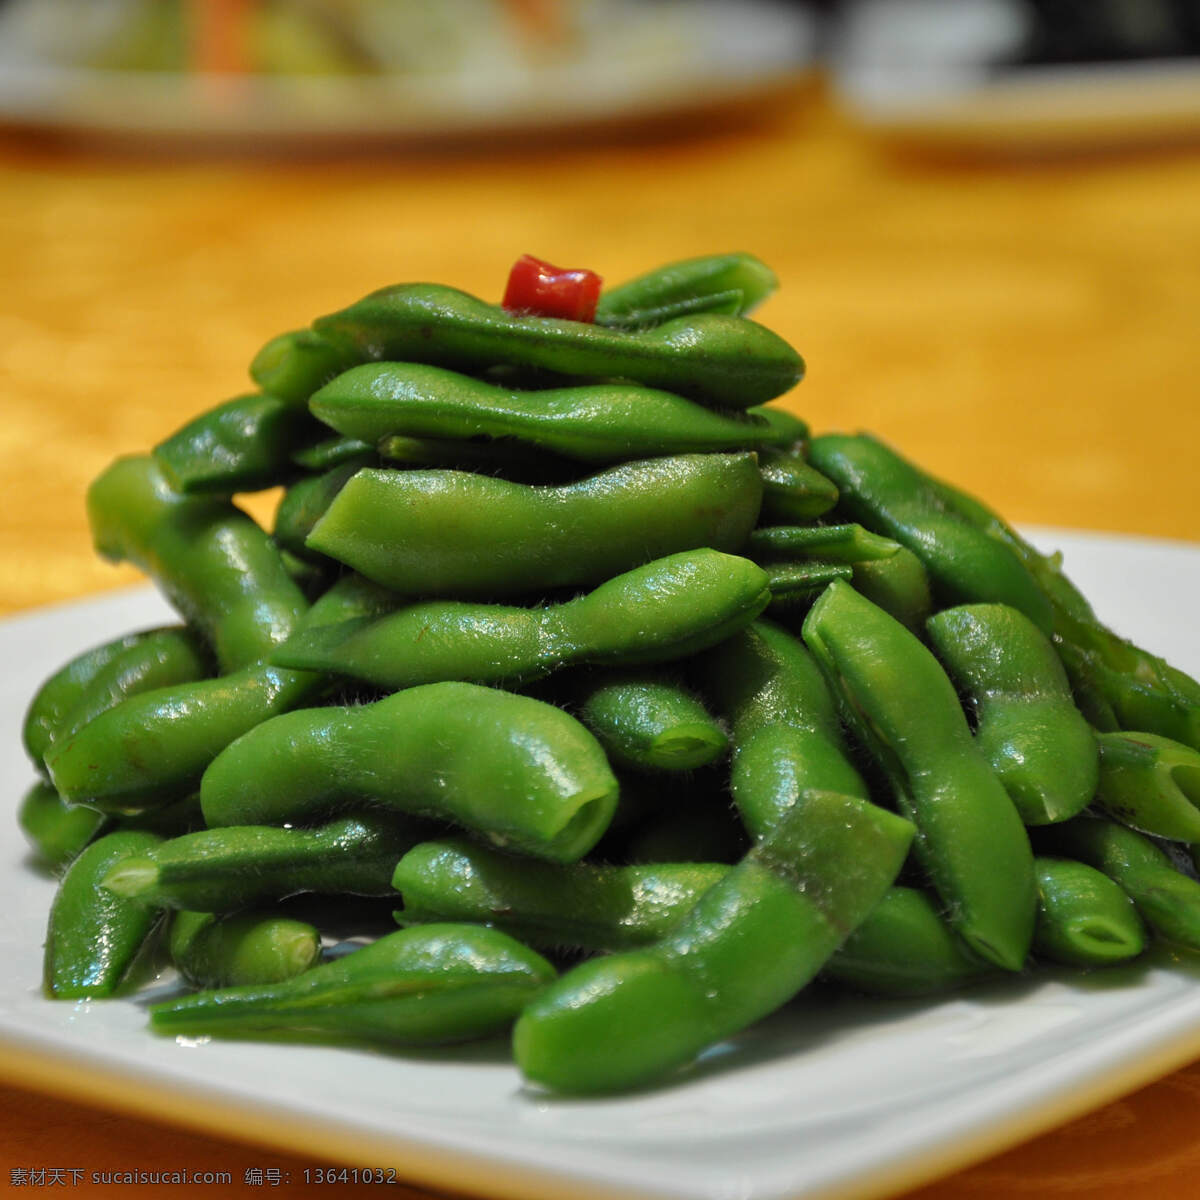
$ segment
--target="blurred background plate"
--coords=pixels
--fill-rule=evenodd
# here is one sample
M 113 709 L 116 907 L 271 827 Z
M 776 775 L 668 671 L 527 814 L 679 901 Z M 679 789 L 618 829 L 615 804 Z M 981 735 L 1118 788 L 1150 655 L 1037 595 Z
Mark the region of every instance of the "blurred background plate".
M 10 0 L 0 4 L 0 123 L 109 135 L 322 141 L 362 138 L 434 138 L 505 131 L 525 131 L 680 114 L 761 97 L 792 81 L 814 54 L 816 21 L 805 7 L 761 0 L 691 0 L 563 2 L 458 0 L 430 3 L 378 0 L 272 3 L 243 0 L 90 0 Z

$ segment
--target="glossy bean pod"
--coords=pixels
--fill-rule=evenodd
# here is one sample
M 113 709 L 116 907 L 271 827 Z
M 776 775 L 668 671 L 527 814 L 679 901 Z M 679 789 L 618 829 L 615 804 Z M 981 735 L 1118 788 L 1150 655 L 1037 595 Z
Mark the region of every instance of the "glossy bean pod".
M 61 999 L 97 998 L 111 995 L 119 989 L 160 918 L 158 912 L 102 890 L 99 885 L 105 874 L 123 858 L 144 852 L 159 841 L 156 835 L 142 831 L 114 831 L 93 842 L 76 857 L 61 880 L 50 913 L 44 955 L 43 988 L 47 997 Z
M 811 792 L 721 880 L 712 886 L 664 939 L 647 947 L 594 959 L 575 967 L 528 1005 L 514 1028 L 514 1055 L 528 1080 L 559 1092 L 594 1093 L 648 1084 L 691 1061 L 702 1049 L 731 1035 L 783 1004 L 810 980 L 881 899 L 902 864 L 914 829 L 907 821 L 868 803 L 830 793 Z
M 589 851 L 607 827 L 617 804 L 617 782 L 598 743 L 572 716 L 539 700 L 465 683 L 442 683 L 407 689 L 369 705 L 304 710 L 275 717 L 252 730 L 223 752 L 206 771 L 201 786 L 202 806 L 209 826 L 304 823 L 341 808 L 376 805 L 462 824 L 500 845 L 556 861 L 573 861 Z
M 502 1030 L 556 975 L 545 959 L 498 931 L 478 926 L 439 924 L 396 931 L 371 944 L 281 983 L 201 992 L 151 1006 L 151 1027 L 160 1033 L 244 1036 L 259 1033 L 286 1033 L 340 1040 L 429 1045 L 486 1036 Z
M 118 459 L 89 487 L 87 509 L 96 548 L 105 559 L 130 561 L 150 575 L 175 607 L 211 640 L 222 672 L 234 671 L 260 658 L 294 629 L 309 605 L 290 577 L 276 547 L 255 522 L 223 499 L 182 495 L 170 489 L 152 458 L 143 456 Z
M 776 290 L 779 282 L 773 271 L 757 258 L 744 252 L 697 257 L 670 263 L 602 292 L 596 307 L 595 320 L 598 325 L 632 328 L 652 326 L 673 318 L 699 312 L 715 312 L 746 316 Z
M 419 282 L 382 289 L 341 311 L 316 320 L 311 334 L 288 334 L 267 344 L 254 360 L 250 373 L 264 391 L 300 404 L 331 376 L 359 363 L 375 360 L 419 362 L 475 373 L 498 364 L 544 369 L 569 377 L 624 378 L 721 407 L 744 408 L 771 400 L 793 387 L 804 375 L 803 359 L 780 337 L 744 318 L 705 313 L 673 319 L 648 330 L 621 330 L 580 322 L 514 314 L 453 288 Z
M 644 770 L 690 770 L 720 759 L 729 749 L 729 739 L 724 729 L 698 697 L 677 677 L 658 671 L 591 672 L 576 684 L 573 697 L 579 719 L 597 737 L 612 763 Z
M 1043 555 L 981 501 L 940 480 L 928 479 L 944 503 L 989 538 L 1015 554 L 1036 581 L 1052 611 L 1055 642 L 1082 711 L 1096 728 L 1105 731 L 1126 730 L 1150 732 L 1200 749 L 1200 682 L 1153 654 L 1118 636 L 1097 619 L 1089 603 L 1063 572 L 1060 554 Z
M 829 512 L 837 505 L 839 494 L 837 485 L 808 462 L 799 451 L 766 446 L 759 453 L 760 472 L 763 480 L 762 520 L 769 523 L 785 523 L 815 520 Z
M 1099 759 L 1094 732 L 1075 706 L 1066 675 L 1051 642 L 1023 614 L 1006 605 L 966 605 L 942 611 L 927 622 L 926 628 L 932 647 L 958 688 L 967 696 L 975 714 L 976 741 L 1004 785 L 1026 824 L 1043 824 L 1067 819 L 1081 812 L 1095 796 L 1099 773 Z M 1200 814 L 1195 825 L 1200 837 Z
M 153 455 L 168 485 L 179 492 L 223 495 L 260 490 L 282 484 L 296 472 L 291 456 L 302 446 L 322 436 L 322 426 L 296 406 L 273 396 L 254 394 L 235 398 L 194 418 L 153 448 Z
M 925 474 L 881 442 L 867 435 L 854 436 L 833 434 L 814 438 L 809 446 L 809 461 L 840 489 L 839 511 L 867 528 L 903 544 L 920 559 L 945 603 L 999 602 L 1018 608 L 1044 633 L 1050 634 L 1053 622 L 1050 604 L 1016 552 L 991 538 L 947 503 L 945 497 Z
M 561 604 L 528 608 L 453 601 L 424 601 L 376 619 L 305 630 L 271 656 L 275 664 L 352 677 L 391 690 L 450 680 L 517 685 L 574 663 L 623 665 L 674 660 L 717 643 L 752 620 L 769 602 L 766 573 L 748 560 L 705 548 L 667 556 L 608 580 L 587 594 Z
M 941 994 L 999 974 L 994 966 L 973 953 L 945 920 L 938 902 L 925 891 L 897 885 L 889 890 L 823 969 L 823 976 L 850 988 L 872 995 L 904 997 Z
M 66 804 L 53 787 L 39 780 L 27 791 L 18 808 L 18 823 L 42 866 L 55 871 L 69 864 L 103 828 L 107 819 L 104 814 L 83 806 Z
M 1112 817 L 1137 830 L 1163 838 L 1190 843 L 1200 843 L 1200 752 L 1176 741 L 1146 732 L 1112 732 L 1096 735 L 1099 747 L 1099 781 L 1096 797 L 1096 806 Z
M 1070 821 L 1042 828 L 1037 831 L 1039 853 L 1066 856 L 1090 865 L 1111 878 L 1130 896 L 1145 922 L 1164 940 L 1200 951 L 1200 882 L 1177 869 L 1168 856 L 1150 839 L 1114 821 L 1085 814 Z
M 766 420 L 746 414 L 717 412 L 670 392 L 624 383 L 604 383 L 573 387 L 518 390 L 422 363 L 365 363 L 344 373 L 312 395 L 308 407 L 321 422 L 342 434 L 376 446 L 393 436 L 445 439 L 506 439 L 587 463 L 601 464 L 655 456 L 758 448 L 785 440 Z
M 123 652 L 155 634 L 157 630 L 148 630 L 123 636 L 85 651 L 73 658 L 43 682 L 34 695 L 26 711 L 22 731 L 23 744 L 29 757 L 40 770 L 44 770 L 44 759 L 54 739 L 54 733 L 70 710 L 79 704 L 88 689 L 106 667 Z
M 241 825 L 201 830 L 165 841 L 141 854 L 122 859 L 101 881 L 109 892 L 153 906 L 223 913 L 304 892 L 377 896 L 390 894 L 392 873 L 402 855 L 429 831 L 422 823 L 388 812 L 375 811 L 339 818 L 311 830 L 258 825 Z
M 842 709 L 861 744 L 868 748 L 887 774 L 898 803 L 920 829 L 916 849 L 934 887 L 947 906 L 951 924 L 977 953 L 1007 970 L 1021 970 L 1032 938 L 1036 901 L 1032 857 L 1028 837 L 1011 799 L 974 741 L 953 686 L 932 654 L 909 630 L 843 583 L 834 583 L 816 603 L 804 623 L 803 637 L 842 703 Z
M 656 558 L 701 547 L 736 553 L 757 520 L 762 486 L 753 454 L 709 454 L 661 458 L 625 464 L 562 487 L 535 487 L 464 472 L 361 470 L 341 489 L 308 538 L 306 546 L 341 561 L 371 579 L 402 594 L 492 598 L 597 583 Z
M 68 741 L 58 743 L 46 764 L 54 784 L 67 802 L 89 804 L 107 812 L 137 812 L 167 806 L 194 791 L 206 766 L 232 741 L 271 716 L 317 699 L 329 682 L 318 673 L 291 671 L 259 663 L 225 676 L 151 691 L 126 699 L 88 723 Z M 305 624 L 343 620 L 385 611 L 392 601 L 385 592 L 356 577 L 348 575 L 318 600 L 304 617 Z
M 349 480 L 364 466 L 376 461 L 375 456 L 369 452 L 339 464 L 318 475 L 307 476 L 297 480 L 286 489 L 276 510 L 271 536 L 276 544 L 302 561 L 314 564 L 328 565 L 332 562 L 328 557 L 312 550 L 307 546 L 307 540 L 317 522 L 323 517 L 336 496 Z
M 697 665 L 697 677 L 714 708 L 728 721 L 732 732 L 733 754 L 730 787 L 739 812 L 751 835 L 764 836 L 799 800 L 807 789 L 827 790 L 869 799 L 867 786 L 851 761 L 832 696 L 816 663 L 802 642 L 770 622 L 761 620 L 704 655 Z
M 404 902 L 395 919 L 404 925 L 446 921 L 487 923 L 534 947 L 570 947 L 591 950 L 619 950 L 650 943 L 664 937 L 706 890 L 726 875 L 731 867 L 709 863 L 671 863 L 624 866 L 543 863 L 517 858 L 461 838 L 421 843 L 410 850 L 398 863 L 391 883 Z
M 1035 860 L 1039 905 L 1033 945 L 1035 954 L 1051 961 L 1073 966 L 1101 966 L 1130 960 L 1140 954 L 1146 947 L 1145 928 L 1132 900 L 1116 882 L 1095 868 L 1074 860 L 1039 855 Z
M 217 988 L 272 984 L 299 976 L 317 964 L 321 955 L 321 933 L 309 923 L 272 911 L 239 912 L 221 916 L 213 913 L 182 910 L 172 915 L 167 941 L 170 958 L 183 979 L 194 988 Z

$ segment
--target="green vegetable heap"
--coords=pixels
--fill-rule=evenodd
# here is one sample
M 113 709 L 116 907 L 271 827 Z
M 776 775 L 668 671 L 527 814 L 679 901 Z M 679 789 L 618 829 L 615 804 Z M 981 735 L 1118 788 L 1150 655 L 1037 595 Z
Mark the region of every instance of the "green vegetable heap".
M 512 1030 L 516 1062 L 529 1081 L 561 1092 L 607 1092 L 654 1082 L 785 1003 L 811 980 L 883 995 L 932 993 L 1047 962 L 1094 967 L 1137 957 L 1152 937 L 1200 950 L 1200 883 L 1178 869 L 1179 849 L 1200 844 L 1200 685 L 1102 626 L 1068 579 L 993 513 L 866 435 L 810 436 L 801 420 L 769 405 L 802 378 L 803 362 L 785 342 L 745 316 L 775 287 L 772 272 L 748 255 L 678 262 L 601 295 L 592 322 L 494 306 L 450 288 L 418 283 L 386 289 L 265 346 L 251 368 L 260 390 L 191 421 L 147 455 L 119 459 L 90 488 L 87 507 L 99 553 L 144 569 L 181 613 L 185 624 L 128 635 L 74 659 L 44 684 L 29 708 L 24 741 L 43 778 L 25 798 L 20 821 L 46 865 L 64 871 L 50 918 L 43 983 L 49 997 L 105 997 L 131 988 L 160 939 L 192 992 L 151 1006 L 152 1027 L 167 1032 L 436 1043 Z M 400 924 L 362 949 L 321 962 L 321 926 L 330 912 L 370 933 L 381 915 Z M 234 507 L 235 492 L 284 487 L 272 534 Z

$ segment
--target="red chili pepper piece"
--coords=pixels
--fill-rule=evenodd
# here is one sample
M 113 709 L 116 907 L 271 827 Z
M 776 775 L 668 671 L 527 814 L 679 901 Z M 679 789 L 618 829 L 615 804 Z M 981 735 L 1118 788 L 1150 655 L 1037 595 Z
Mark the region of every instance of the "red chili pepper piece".
M 516 313 L 586 322 L 593 322 L 602 284 L 602 278 L 588 269 L 565 269 L 554 266 L 526 253 L 515 262 L 510 272 L 502 304 L 505 310 Z

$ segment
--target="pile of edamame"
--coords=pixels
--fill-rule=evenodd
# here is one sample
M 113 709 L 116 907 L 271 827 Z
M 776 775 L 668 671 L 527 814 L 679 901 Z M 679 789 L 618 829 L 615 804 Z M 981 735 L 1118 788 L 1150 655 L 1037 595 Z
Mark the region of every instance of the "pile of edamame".
M 62 874 L 47 933 L 44 987 L 49 998 L 111 997 L 133 989 L 156 954 L 167 954 L 192 990 L 151 1006 L 151 1027 L 166 1034 L 323 1037 L 395 1044 L 439 1043 L 512 1031 L 515 1062 L 530 1083 L 568 1093 L 610 1092 L 658 1082 L 786 1002 L 811 980 L 881 995 L 926 995 L 1049 962 L 1095 968 L 1136 958 L 1152 938 L 1200 950 L 1200 884 L 1177 865 L 1200 836 L 1200 684 L 1107 629 L 1061 571 L 979 501 L 932 477 L 870 435 L 815 435 L 776 401 L 803 377 L 797 352 L 747 315 L 775 288 L 773 272 L 748 254 L 676 262 L 601 294 L 593 322 L 513 311 L 431 283 L 394 286 L 266 344 L 250 368 L 257 389 L 193 420 L 146 454 L 119 459 L 93 483 L 86 502 L 98 552 L 146 571 L 180 613 L 181 624 L 129 634 L 70 661 L 41 687 L 28 710 L 24 744 L 42 777 L 23 802 L 20 822 L 45 865 Z M 356 951 L 322 961 L 322 909 L 392 915 L 397 926 Z M 233 503 L 236 493 L 283 487 L 274 529 L 262 529 Z

